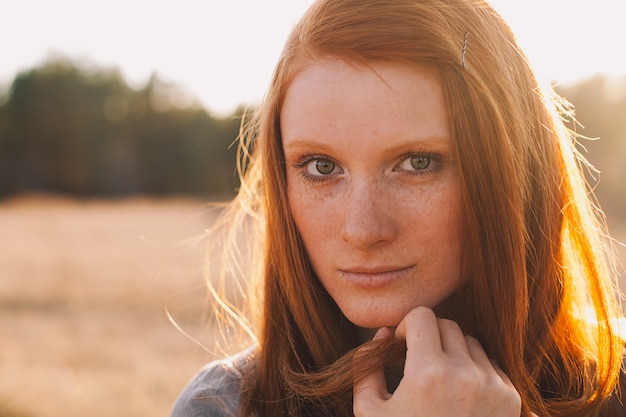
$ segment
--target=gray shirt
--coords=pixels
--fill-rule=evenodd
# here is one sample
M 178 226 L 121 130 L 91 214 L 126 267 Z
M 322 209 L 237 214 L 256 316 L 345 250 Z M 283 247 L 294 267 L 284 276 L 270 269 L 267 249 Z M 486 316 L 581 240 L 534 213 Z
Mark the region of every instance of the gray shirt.
M 255 365 L 254 354 L 255 348 L 250 348 L 232 357 L 222 360 L 212 362 L 202 368 L 192 379 L 177 399 L 172 410 L 171 417 L 240 417 L 239 407 L 244 375 L 248 374 Z
M 177 399 L 170 417 L 241 417 L 239 408 L 244 376 L 253 371 L 256 364 L 254 356 L 257 347 L 252 347 L 239 353 L 232 357 L 210 363 L 201 369 L 193 378 Z M 612 396 L 607 402 L 601 415 L 603 417 L 622 417 L 626 415 L 626 407 L 622 401 L 626 402 L 626 354 L 620 378 L 620 383 L 618 389 L 622 392 Z

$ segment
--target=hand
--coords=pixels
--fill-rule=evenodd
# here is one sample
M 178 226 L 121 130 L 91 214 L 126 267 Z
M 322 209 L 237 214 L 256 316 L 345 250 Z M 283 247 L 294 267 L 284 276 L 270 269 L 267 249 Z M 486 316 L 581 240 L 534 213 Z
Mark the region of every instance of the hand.
M 424 307 L 417 307 L 406 316 L 396 329 L 395 336 L 406 339 L 407 350 L 404 374 L 395 392 L 391 395 L 387 390 L 383 369 L 376 370 L 354 388 L 354 413 L 356 417 L 391 417 L 395 416 L 440 417 L 519 417 L 521 413 L 521 398 L 506 374 L 494 363 L 490 361 L 479 342 L 473 337 L 465 336 L 455 322 L 437 318 L 431 309 Z M 393 337 L 388 328 L 377 333 L 376 337 Z

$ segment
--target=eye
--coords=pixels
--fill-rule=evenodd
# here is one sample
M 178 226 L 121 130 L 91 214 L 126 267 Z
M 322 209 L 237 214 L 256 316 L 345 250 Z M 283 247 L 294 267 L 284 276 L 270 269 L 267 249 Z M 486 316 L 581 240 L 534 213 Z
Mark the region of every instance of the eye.
M 429 168 L 431 164 L 431 160 L 430 156 L 416 155 L 410 157 L 410 163 L 413 168 L 417 170 L 423 170 Z
M 333 161 L 327 157 L 315 155 L 308 155 L 302 159 L 299 163 L 294 166 L 297 168 L 302 169 L 302 174 L 307 178 L 320 180 L 335 174 L 339 174 L 344 171 Z
M 410 171 L 425 171 L 429 169 L 433 164 L 433 156 L 430 154 L 409 154 L 404 157 L 398 167 L 399 170 Z
M 331 158 L 329 156 L 321 154 L 305 154 L 298 158 L 297 157 L 297 162 L 292 165 L 303 179 L 313 182 L 325 182 L 334 178 L 344 173 L 343 168 Z
M 309 175 L 317 176 L 321 175 L 325 176 L 330 174 L 334 171 L 336 167 L 335 163 L 329 160 L 323 159 L 317 159 L 308 162 L 305 167 L 306 170 Z

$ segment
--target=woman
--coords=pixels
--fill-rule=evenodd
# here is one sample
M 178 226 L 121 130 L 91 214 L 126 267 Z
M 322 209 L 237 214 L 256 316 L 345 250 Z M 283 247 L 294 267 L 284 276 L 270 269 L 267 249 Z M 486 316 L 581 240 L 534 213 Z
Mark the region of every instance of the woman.
M 226 224 L 254 224 L 260 232 L 248 241 L 258 257 L 248 272 L 261 284 L 259 315 L 251 327 L 259 341 L 253 348 L 227 360 L 208 365 L 193 380 L 176 403 L 173 416 L 343 416 L 602 416 L 625 415 L 617 394 L 623 345 L 612 323 L 619 316 L 614 284 L 607 264 L 603 227 L 591 205 L 580 171 L 573 137 L 562 124 L 559 101 L 540 87 L 506 24 L 486 2 L 475 0 L 319 0 L 309 9 L 288 39 L 265 100 L 244 138 L 244 155 L 251 153 L 239 194 L 226 215 Z

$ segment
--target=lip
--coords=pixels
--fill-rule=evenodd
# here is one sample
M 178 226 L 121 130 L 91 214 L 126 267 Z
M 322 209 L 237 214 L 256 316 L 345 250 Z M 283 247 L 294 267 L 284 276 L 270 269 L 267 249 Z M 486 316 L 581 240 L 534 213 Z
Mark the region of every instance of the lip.
M 400 279 L 415 267 L 415 265 L 411 265 L 407 266 L 401 267 L 396 266 L 366 267 L 355 267 L 343 269 L 338 269 L 343 278 L 354 286 L 365 289 L 374 289 L 384 287 Z

